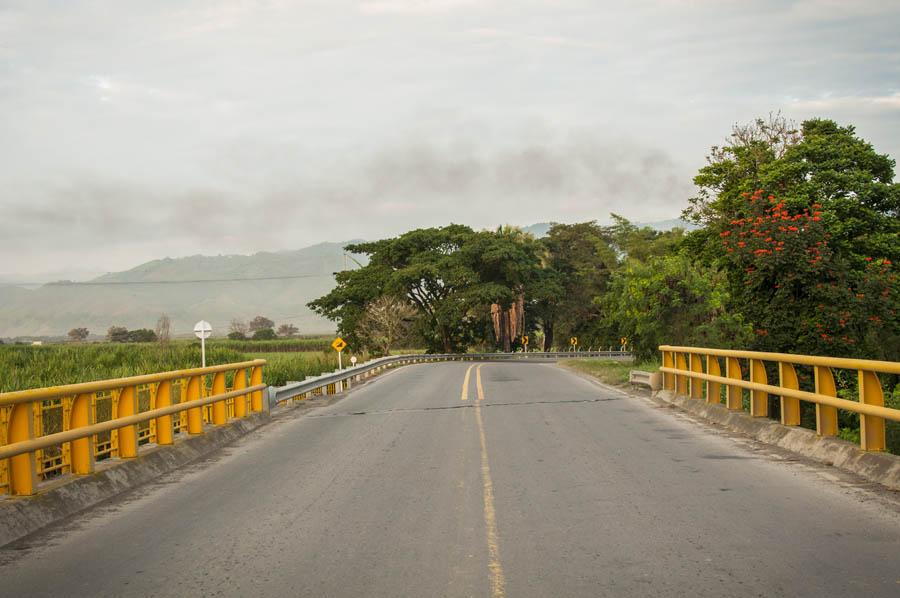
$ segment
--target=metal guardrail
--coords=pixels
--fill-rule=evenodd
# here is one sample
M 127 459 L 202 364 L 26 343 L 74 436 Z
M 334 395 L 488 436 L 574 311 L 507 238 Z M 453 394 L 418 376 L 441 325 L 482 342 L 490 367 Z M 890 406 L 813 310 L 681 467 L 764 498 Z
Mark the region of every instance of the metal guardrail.
M 154 442 L 159 445 L 173 444 L 174 433 L 186 431 L 191 435 L 202 434 L 204 421 L 223 426 L 230 417 L 241 418 L 264 409 L 262 375 L 265 359 L 246 362 L 4 393 L 0 393 L 0 429 L 0 464 L 0 492 L 6 490 L 15 495 L 32 495 L 38 480 L 65 473 L 83 475 L 93 472 L 95 460 L 111 457 L 136 458 L 140 444 Z M 228 373 L 233 380 L 231 390 L 226 386 Z M 211 384 L 207 387 L 207 376 L 211 376 Z
M 885 408 L 883 391 L 877 373 L 900 374 L 900 363 L 869 360 L 661 345 L 659 349 L 662 355 L 663 388 L 693 399 L 704 399 L 710 403 L 722 403 L 723 390 L 727 407 L 733 410 L 743 410 L 743 390 L 749 390 L 750 416 L 768 417 L 768 395 L 780 396 L 782 425 L 800 426 L 800 400 L 816 404 L 816 429 L 819 436 L 836 436 L 838 432 L 838 408 L 860 414 L 860 444 L 864 451 L 885 451 L 885 419 L 900 421 L 900 409 Z M 857 373 L 859 401 L 838 398 L 834 369 L 852 370 Z M 796 365 L 811 367 L 814 392 L 800 390 L 800 379 Z M 778 385 L 768 383 L 766 363 L 777 365 Z M 724 376 L 720 359 L 724 360 Z M 745 370 L 750 379 L 743 379 Z
M 269 387 L 269 406 L 273 407 L 278 404 L 296 397 L 325 391 L 330 387 L 342 386 L 344 382 L 353 382 L 372 375 L 386 368 L 413 363 L 445 361 L 541 361 L 550 362 L 562 359 L 585 358 L 603 358 L 615 360 L 630 360 L 634 357 L 628 351 L 571 351 L 567 352 L 488 353 L 452 354 L 421 354 L 384 357 L 341 370 L 312 377 L 280 387 Z

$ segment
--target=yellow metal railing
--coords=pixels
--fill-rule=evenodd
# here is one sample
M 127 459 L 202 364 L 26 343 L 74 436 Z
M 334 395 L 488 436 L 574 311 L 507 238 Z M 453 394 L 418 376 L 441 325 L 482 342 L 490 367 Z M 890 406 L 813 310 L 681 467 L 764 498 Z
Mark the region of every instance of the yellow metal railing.
M 95 462 L 112 457 L 127 459 L 137 457 L 139 446 L 146 444 L 171 445 L 178 433 L 203 434 L 203 424 L 224 425 L 230 418 L 244 418 L 248 413 L 263 411 L 262 369 L 266 360 L 255 360 L 239 363 L 5 393 L 0 393 L 0 493 L 31 495 L 39 481 L 67 473 L 82 475 L 93 472 Z
M 663 388 L 693 399 L 705 399 L 711 403 L 721 403 L 723 396 L 728 409 L 739 410 L 743 408 L 743 390 L 749 391 L 750 416 L 768 417 L 768 398 L 770 394 L 780 397 L 781 423 L 796 426 L 800 425 L 800 401 L 815 403 L 817 433 L 822 436 L 838 435 L 838 408 L 860 415 L 860 444 L 864 451 L 885 451 L 885 420 L 900 421 L 900 409 L 886 408 L 879 374 L 900 374 L 900 363 L 868 360 L 674 346 L 659 346 L 662 356 Z M 859 401 L 838 398 L 838 386 L 835 381 L 834 370 L 850 370 L 856 373 Z M 811 368 L 813 392 L 801 390 L 798 366 Z M 769 384 L 766 364 L 777 368 L 778 385 Z

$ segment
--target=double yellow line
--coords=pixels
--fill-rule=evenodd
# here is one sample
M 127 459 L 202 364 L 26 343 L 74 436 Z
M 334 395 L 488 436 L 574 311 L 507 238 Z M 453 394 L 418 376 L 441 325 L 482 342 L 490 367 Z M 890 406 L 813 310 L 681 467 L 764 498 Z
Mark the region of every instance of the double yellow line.
M 476 382 L 477 398 L 480 402 L 484 400 L 484 394 L 481 377 L 481 369 L 484 364 L 478 364 L 476 367 L 473 363 L 466 371 L 463 383 L 461 395 L 461 401 L 468 401 L 468 391 L 471 372 L 473 368 L 475 368 L 476 376 Z
M 488 566 L 491 584 L 491 598 L 505 598 L 505 578 L 500 560 L 499 538 L 494 501 L 494 494 L 486 443 L 486 437 L 481 410 L 481 402 L 485 400 L 481 377 L 481 369 L 484 364 L 472 365 L 467 369 L 463 382 L 461 394 L 461 401 L 467 401 L 471 371 L 475 367 L 477 399 L 475 407 L 475 416 L 479 434 L 481 455 L 481 470 L 483 486 L 483 504 L 486 533 L 486 541 L 488 553 Z

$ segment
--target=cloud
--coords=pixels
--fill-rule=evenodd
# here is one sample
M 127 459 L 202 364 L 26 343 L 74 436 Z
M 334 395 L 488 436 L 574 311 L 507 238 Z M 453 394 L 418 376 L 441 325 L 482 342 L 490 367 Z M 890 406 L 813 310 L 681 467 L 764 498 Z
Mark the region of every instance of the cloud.
M 543 35 L 532 35 L 491 28 L 476 28 L 465 31 L 468 35 L 484 39 L 503 40 L 550 46 L 586 49 L 608 49 L 610 44 L 603 41 L 587 41 L 572 37 Z
M 486 0 L 368 0 L 360 3 L 359 7 L 361 12 L 369 14 L 434 14 L 463 9 L 486 7 L 494 3 Z
M 175 11 L 155 3 L 106 4 L 73 0 L 63 3 L 5 2 L 0 10 L 0 113 L 5 115 L 0 136 L 0 263 L 20 271 L 56 268 L 58 262 L 109 269 L 163 256 L 297 247 L 318 241 L 395 234 L 406 228 L 458 221 L 474 225 L 602 218 L 612 210 L 643 221 L 677 215 L 692 190 L 691 180 L 709 147 L 722 139 L 733 125 L 780 109 L 791 118 L 831 117 L 852 125 L 881 152 L 900 156 L 900 46 L 897 41 L 900 6 L 897 2 L 820 0 L 751 3 L 734 0 L 637 0 L 625 4 L 585 0 L 524 0 L 515 4 L 468 0 L 288 0 L 207 2 L 184 0 Z
M 801 110 L 825 114 L 838 111 L 845 112 L 869 112 L 900 113 L 900 91 L 889 95 L 871 96 L 823 96 L 819 98 L 805 99 L 794 99 L 790 102 L 793 108 Z

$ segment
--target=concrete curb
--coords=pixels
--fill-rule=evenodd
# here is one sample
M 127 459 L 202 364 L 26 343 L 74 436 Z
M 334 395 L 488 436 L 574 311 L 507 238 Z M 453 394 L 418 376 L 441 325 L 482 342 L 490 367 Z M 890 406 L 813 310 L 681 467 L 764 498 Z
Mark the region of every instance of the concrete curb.
M 142 448 L 138 458 L 126 460 L 113 459 L 99 463 L 95 473 L 82 477 L 68 475 L 39 487 L 37 495 L 29 497 L 10 497 L 0 500 L 0 547 L 10 543 L 122 493 L 131 490 L 164 474 L 184 466 L 233 442 L 270 421 L 269 413 L 264 412 L 233 422 L 226 426 L 206 429 L 203 435 L 178 439 L 173 446 Z
M 743 434 L 761 442 L 777 446 L 824 464 L 842 469 L 895 491 L 900 491 L 900 456 L 887 453 L 869 452 L 863 451 L 853 444 L 835 437 L 820 437 L 812 430 L 784 425 L 767 418 L 754 418 L 741 411 L 731 411 L 719 404 L 709 404 L 702 400 L 679 397 L 672 391 L 663 390 L 652 394 L 653 398 L 675 406 L 682 410 L 724 427 L 732 431 Z

